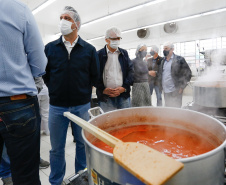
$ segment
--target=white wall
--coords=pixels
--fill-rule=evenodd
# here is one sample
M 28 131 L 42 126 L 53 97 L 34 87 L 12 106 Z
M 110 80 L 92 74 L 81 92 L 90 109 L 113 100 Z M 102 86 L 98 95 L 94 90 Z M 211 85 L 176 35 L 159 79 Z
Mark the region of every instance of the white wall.
M 155 45 L 159 46 L 167 41 L 177 42 L 181 42 L 195 40 L 213 38 L 224 36 L 226 36 L 226 21 L 224 20 L 226 17 L 226 13 L 220 13 L 218 14 L 212 15 L 193 19 L 179 22 L 177 22 L 178 26 L 177 32 L 173 34 L 168 34 L 163 31 L 163 25 L 151 28 L 150 29 L 150 34 L 148 38 L 144 39 L 139 39 L 137 36 L 137 32 L 135 31 L 122 35 L 121 47 L 127 49 L 136 48 L 138 44 L 143 43 L 147 44 L 148 46 Z M 39 29 L 41 33 L 43 40 L 44 44 L 45 44 L 60 37 L 54 34 L 59 33 L 58 26 L 58 22 L 56 22 L 56 26 L 52 26 L 39 23 Z M 89 42 L 94 45 L 97 50 L 102 48 L 105 44 L 105 38 Z M 99 28 L 101 31 L 102 29 L 100 26 Z M 81 30 L 82 33 L 82 27 Z
M 187 41 L 204 39 L 213 38 L 224 36 L 226 36 L 226 22 L 222 19 L 226 17 L 226 13 L 222 13 L 214 16 L 208 16 L 190 20 L 180 22 L 176 23 L 178 24 L 178 29 L 176 33 L 172 34 L 168 34 L 163 31 L 163 26 L 161 26 L 150 28 L 150 34 L 148 38 L 146 39 L 139 39 L 136 34 L 136 32 L 128 33 L 130 34 L 125 35 L 125 41 L 124 43 L 122 38 L 122 46 L 127 49 L 132 48 L 136 48 L 139 43 L 145 43 L 149 46 L 151 45 L 155 45 L 159 46 L 165 42 L 167 41 L 176 42 L 182 42 Z M 124 39 L 124 34 L 123 37 Z

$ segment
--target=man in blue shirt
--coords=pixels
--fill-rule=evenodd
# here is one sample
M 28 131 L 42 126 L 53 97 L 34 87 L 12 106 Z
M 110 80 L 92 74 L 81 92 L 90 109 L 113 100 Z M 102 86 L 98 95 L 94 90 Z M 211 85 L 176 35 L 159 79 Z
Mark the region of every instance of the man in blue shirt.
M 65 173 L 65 168 L 66 164 L 65 159 L 65 145 L 69 120 L 69 119 L 63 116 L 64 112 L 68 111 L 78 116 L 87 121 L 89 120 L 88 110 L 90 107 L 91 96 L 92 90 L 92 86 L 96 86 L 99 73 L 99 62 L 96 50 L 93 46 L 83 40 L 78 34 L 81 23 L 80 16 L 74 8 L 66 6 L 60 16 L 60 29 L 63 36 L 56 40 L 46 45 L 45 52 L 48 59 L 48 62 L 46 70 L 46 75 L 44 76 L 44 80 L 49 90 L 50 101 L 49 120 L 50 139 L 51 143 L 50 160 L 51 171 L 49 180 L 52 185 L 58 185 L 62 183 Z M 72 129 L 74 130 L 74 135 L 76 142 L 75 171 L 77 172 L 86 168 L 86 159 L 84 142 L 81 133 L 81 127 L 73 123 Z
M 174 46 L 171 42 L 166 42 L 163 46 L 164 48 L 163 53 L 165 57 L 163 59 L 160 66 L 159 73 L 159 77 L 160 83 L 164 93 L 165 105 L 165 106 L 170 107 L 176 107 L 181 108 L 182 104 L 182 96 L 184 88 L 186 87 L 191 78 L 191 71 L 187 63 L 183 57 L 174 54 Z
M 11 164 L 11 170 L 13 182 L 14 185 L 40 185 L 39 174 L 40 148 L 40 119 L 38 102 L 37 97 L 37 90 L 34 79 L 35 77 L 39 77 L 44 74 L 47 61 L 46 57 L 44 53 L 44 48 L 40 34 L 39 34 L 37 25 L 31 12 L 24 4 L 16 0 L 0 0 L 0 52 L 0 124 L 0 154 L 2 154 L 3 143 L 5 143 Z

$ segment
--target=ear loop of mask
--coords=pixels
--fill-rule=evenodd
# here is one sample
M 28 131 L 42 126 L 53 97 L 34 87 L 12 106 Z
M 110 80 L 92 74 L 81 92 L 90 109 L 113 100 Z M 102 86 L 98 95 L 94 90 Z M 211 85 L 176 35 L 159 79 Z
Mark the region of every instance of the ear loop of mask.
M 76 28 L 72 29 L 73 31 L 77 29 L 78 31 L 78 27 L 77 22 L 73 21 L 75 22 L 71 24 L 75 24 Z

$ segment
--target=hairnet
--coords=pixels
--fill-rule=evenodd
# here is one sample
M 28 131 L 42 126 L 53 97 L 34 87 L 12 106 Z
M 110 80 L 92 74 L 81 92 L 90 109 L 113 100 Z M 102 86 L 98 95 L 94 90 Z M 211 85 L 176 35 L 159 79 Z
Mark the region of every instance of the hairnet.
M 174 44 L 171 42 L 165 42 L 163 45 L 164 48 L 165 46 L 170 48 L 174 48 Z
M 64 14 L 68 14 L 74 21 L 78 29 L 79 30 L 81 26 L 81 19 L 78 13 L 73 7 L 69 6 L 65 6 L 65 7 L 62 12 L 61 15 Z
M 139 44 L 137 47 L 135 55 L 137 56 L 139 52 L 139 51 L 143 46 L 147 46 L 144 44 Z
M 155 51 L 157 54 L 159 52 L 159 48 L 155 45 L 154 44 L 151 48 L 151 50 Z
M 115 38 L 120 37 L 121 39 L 121 33 L 120 29 L 119 29 L 115 27 L 112 27 L 106 30 L 105 38 Z

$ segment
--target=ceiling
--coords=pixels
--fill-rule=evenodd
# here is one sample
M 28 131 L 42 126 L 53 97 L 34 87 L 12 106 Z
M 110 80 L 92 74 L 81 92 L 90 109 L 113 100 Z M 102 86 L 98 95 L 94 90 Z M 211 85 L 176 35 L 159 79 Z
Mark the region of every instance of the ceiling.
M 175 34 L 166 34 L 163 30 L 163 23 L 153 27 L 149 26 L 156 24 L 187 17 L 224 8 L 226 8 L 226 0 L 166 0 L 159 3 L 147 6 L 115 16 L 109 18 L 86 26 L 82 26 L 79 32 L 79 34 L 83 39 L 88 40 L 103 36 L 105 35 L 106 29 L 113 26 L 117 26 L 123 31 L 141 27 L 150 27 L 150 33 L 149 37 L 145 39 L 141 39 L 137 37 L 137 30 L 122 34 L 121 46 L 127 49 L 134 48 L 140 43 L 143 42 L 149 45 L 155 44 L 159 45 L 166 41 L 170 41 L 177 42 L 195 39 L 199 39 L 215 37 L 226 36 L 226 21 L 223 20 L 226 16 L 226 11 L 214 14 L 197 17 L 187 20 L 182 20 L 177 22 L 178 30 Z M 46 43 L 57 38 L 56 34 L 59 33 L 58 27 L 60 14 L 64 6 L 72 6 L 77 10 L 81 17 L 83 24 L 102 17 L 124 10 L 128 10 L 133 7 L 147 3 L 152 1 L 142 0 L 74 0 L 56 0 L 52 4 L 36 14 L 35 17 L 40 29 L 45 44 Z M 32 11 L 47 0 L 21 0 L 27 4 Z M 93 44 L 98 49 L 104 46 L 105 42 L 104 38 L 88 41 Z

